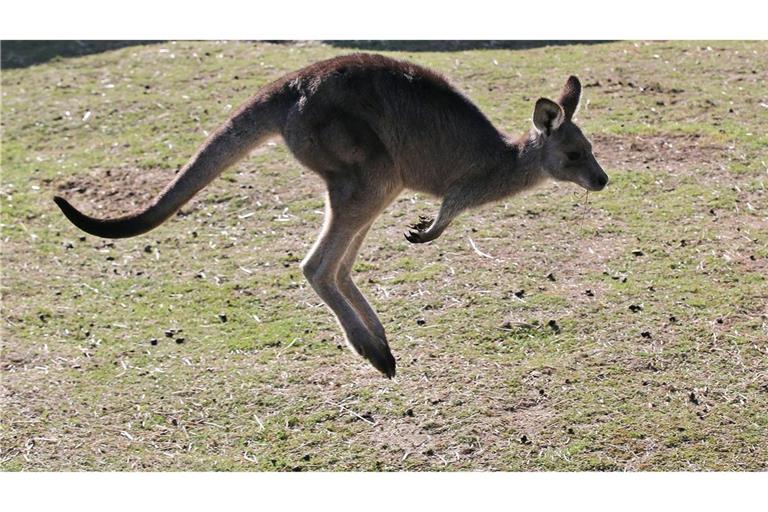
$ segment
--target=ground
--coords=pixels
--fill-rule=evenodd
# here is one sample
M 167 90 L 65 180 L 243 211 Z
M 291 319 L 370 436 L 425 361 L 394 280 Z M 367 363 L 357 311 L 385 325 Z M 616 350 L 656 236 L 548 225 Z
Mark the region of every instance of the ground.
M 56 57 L 40 52 L 26 65 L 18 46 L 4 45 L 2 88 L 2 312 L 0 466 L 4 471 L 113 470 L 768 470 L 768 139 L 766 135 L 768 46 L 765 42 L 675 42 L 488 44 L 173 42 L 121 45 Z M 513 134 L 527 130 L 536 98 L 556 95 L 569 73 L 578 75 L 586 88 L 578 120 L 612 181 L 605 191 L 587 195 L 574 185 L 549 183 L 534 192 L 463 214 L 435 243 L 411 246 L 402 236 L 408 224 L 437 212 L 437 200 L 405 192 L 374 225 L 355 268 L 355 278 L 380 313 L 398 363 L 398 377 L 388 381 L 346 348 L 335 322 L 304 279 L 297 265 L 315 238 L 323 218 L 322 182 L 292 159 L 280 142 L 265 145 L 214 183 L 161 228 L 138 238 L 110 241 L 84 235 L 65 220 L 50 198 L 62 194 L 84 210 L 104 216 L 122 214 L 144 203 L 166 183 L 211 130 L 260 86 L 290 70 L 358 47 L 406 58 L 442 72 L 482 108 L 494 123 Z

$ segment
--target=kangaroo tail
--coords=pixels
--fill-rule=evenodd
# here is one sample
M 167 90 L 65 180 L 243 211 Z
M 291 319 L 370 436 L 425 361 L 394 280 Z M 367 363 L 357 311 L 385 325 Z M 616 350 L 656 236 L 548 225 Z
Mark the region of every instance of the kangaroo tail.
M 55 196 L 54 200 L 67 218 L 76 226 L 87 233 L 104 238 L 123 238 L 135 236 L 152 230 L 170 217 L 197 193 L 230 166 L 244 157 L 254 148 L 271 136 L 280 132 L 285 121 L 286 109 L 279 94 L 262 94 L 254 97 L 239 109 L 202 144 L 196 153 L 178 173 L 175 179 L 145 208 L 119 218 L 99 219 L 83 214 L 61 197 Z

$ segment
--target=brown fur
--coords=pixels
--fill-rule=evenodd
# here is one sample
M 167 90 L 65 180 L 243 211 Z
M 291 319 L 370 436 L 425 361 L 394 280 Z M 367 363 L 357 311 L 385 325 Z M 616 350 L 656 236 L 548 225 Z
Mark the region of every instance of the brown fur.
M 379 318 L 350 278 L 350 270 L 365 235 L 376 217 L 406 188 L 444 198 L 436 220 L 421 219 L 405 236 L 411 243 L 434 241 L 461 211 L 524 191 L 549 178 L 572 181 L 590 190 L 601 190 L 609 180 L 593 157 L 590 144 L 572 121 L 582 90 L 577 78 L 570 76 L 557 103 L 541 98 L 536 104 L 533 117 L 534 128 L 515 141 L 496 129 L 474 104 L 438 74 L 419 66 L 378 55 L 354 54 L 319 62 L 287 75 L 261 90 L 210 136 L 172 182 L 146 208 L 121 218 L 102 220 L 84 215 L 59 196 L 54 200 L 77 227 L 97 236 L 116 238 L 141 234 L 161 224 L 214 178 L 270 136 L 280 134 L 296 159 L 322 177 L 328 186 L 326 220 L 319 238 L 301 265 L 305 276 L 339 321 L 351 346 L 387 376 L 395 375 L 395 363 Z

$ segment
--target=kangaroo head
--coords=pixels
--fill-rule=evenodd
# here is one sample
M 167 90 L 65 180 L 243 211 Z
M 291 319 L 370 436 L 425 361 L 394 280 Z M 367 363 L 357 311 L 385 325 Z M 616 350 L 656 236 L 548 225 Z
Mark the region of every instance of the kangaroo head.
M 573 182 L 590 191 L 601 191 L 608 182 L 608 177 L 594 157 L 591 144 L 580 130 L 573 122 L 572 118 L 578 108 L 581 92 L 581 84 L 575 76 L 570 75 L 557 102 L 541 97 L 536 103 L 533 116 L 533 124 L 538 136 L 542 142 L 542 161 L 544 172 L 556 180 Z

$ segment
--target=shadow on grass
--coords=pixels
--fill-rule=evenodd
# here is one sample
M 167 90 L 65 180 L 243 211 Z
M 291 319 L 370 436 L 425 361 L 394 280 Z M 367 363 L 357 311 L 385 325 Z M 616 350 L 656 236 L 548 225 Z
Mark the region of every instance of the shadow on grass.
M 598 44 L 610 42 L 606 40 L 390 40 L 347 40 L 339 41 L 333 40 L 324 42 L 334 47 L 373 51 L 445 52 L 486 49 L 499 49 L 522 50 L 550 46 L 558 46 L 580 44 Z
M 4 69 L 23 68 L 61 58 L 74 57 L 104 52 L 129 46 L 153 44 L 161 41 L 139 40 L 124 40 L 120 41 L 102 40 L 89 41 L 73 40 L 53 40 L 49 41 L 31 40 L 9 40 L 1 42 L 0 55 L 0 67 Z M 499 49 L 522 50 L 550 46 L 557 46 L 577 44 L 601 44 L 609 41 L 566 40 L 390 40 L 333 40 L 324 42 L 333 47 L 367 51 L 447 52 L 483 49 Z M 270 42 L 290 44 L 297 41 L 270 41 Z
M 0 55 L 0 68 L 5 69 L 22 68 L 43 63 L 59 58 L 74 57 L 98 53 L 130 46 L 155 43 L 159 41 L 109 41 L 105 40 L 89 41 L 65 40 L 48 41 L 28 40 L 10 40 L 1 42 Z

